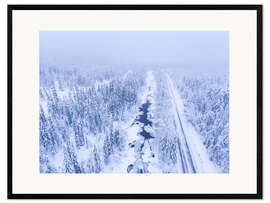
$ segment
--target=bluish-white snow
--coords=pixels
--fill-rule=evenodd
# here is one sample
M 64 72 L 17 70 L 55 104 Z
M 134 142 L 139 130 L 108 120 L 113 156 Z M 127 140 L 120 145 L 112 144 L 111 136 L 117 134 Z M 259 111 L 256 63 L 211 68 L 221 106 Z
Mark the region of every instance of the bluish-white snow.
M 39 144 L 39 159 L 40 173 L 192 173 L 230 173 L 230 156 L 229 105 L 230 101 L 229 78 L 229 32 L 224 31 L 107 31 L 40 31 L 40 51 Z

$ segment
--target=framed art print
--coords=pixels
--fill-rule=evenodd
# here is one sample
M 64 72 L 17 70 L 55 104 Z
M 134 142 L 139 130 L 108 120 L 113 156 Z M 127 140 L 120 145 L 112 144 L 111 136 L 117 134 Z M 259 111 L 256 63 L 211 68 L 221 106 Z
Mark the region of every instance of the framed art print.
M 8 198 L 52 198 L 147 199 L 234 199 L 262 199 L 262 5 L 8 5 Z

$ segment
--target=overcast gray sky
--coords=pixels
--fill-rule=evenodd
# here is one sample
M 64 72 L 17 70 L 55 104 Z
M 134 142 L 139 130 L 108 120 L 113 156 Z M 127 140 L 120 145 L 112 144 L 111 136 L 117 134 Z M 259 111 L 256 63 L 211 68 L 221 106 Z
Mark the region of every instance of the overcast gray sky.
M 207 72 L 212 72 L 227 73 L 229 65 L 229 32 L 225 31 L 40 31 L 40 63 L 51 63 L 51 65 L 70 66 L 80 66 L 101 64 L 110 65 L 121 65 L 129 64 L 142 65 L 147 64 L 164 66 L 169 65 L 185 68 L 202 69 Z

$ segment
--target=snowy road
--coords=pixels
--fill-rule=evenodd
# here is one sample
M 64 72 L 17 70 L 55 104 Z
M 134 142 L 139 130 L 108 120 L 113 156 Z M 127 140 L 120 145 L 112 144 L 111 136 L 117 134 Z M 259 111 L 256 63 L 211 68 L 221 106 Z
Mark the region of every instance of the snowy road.
M 186 122 L 183 116 L 184 107 L 177 90 L 174 85 L 169 75 L 165 72 L 169 94 L 171 97 L 172 105 L 174 109 L 175 125 L 176 130 L 179 137 L 177 145 L 178 147 L 178 169 L 179 173 L 218 173 L 217 170 L 209 159 L 208 155 L 204 146 L 199 136 L 188 122 Z

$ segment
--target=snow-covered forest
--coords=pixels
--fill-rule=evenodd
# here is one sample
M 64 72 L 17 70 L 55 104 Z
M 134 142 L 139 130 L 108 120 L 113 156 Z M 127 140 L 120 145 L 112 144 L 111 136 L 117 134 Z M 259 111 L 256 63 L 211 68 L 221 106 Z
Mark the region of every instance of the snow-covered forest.
M 93 67 L 88 71 L 77 68 L 58 69 L 57 67 L 43 67 L 40 71 L 40 173 L 47 173 L 222 173 L 229 173 L 229 91 L 228 82 L 225 78 L 209 77 L 194 78 L 187 76 L 178 79 L 160 68 L 154 70 L 142 69 L 125 70 L 116 72 L 105 68 L 100 71 Z
M 45 173 L 56 172 L 79 173 L 100 173 L 105 163 L 109 163 L 109 158 L 113 153 L 120 152 L 123 148 L 123 129 L 119 128 L 120 123 L 129 118 L 139 101 L 138 94 L 141 90 L 143 85 L 143 78 L 135 73 L 128 75 L 126 79 L 121 78 L 117 73 L 92 71 L 91 73 L 81 72 L 77 69 L 65 70 L 60 70 L 56 68 L 43 68 L 40 73 L 40 167 L 40 171 Z
M 40 86 L 39 135 L 40 146 L 39 150 L 40 166 L 40 173 L 173 173 L 230 173 L 230 156 L 229 105 L 230 101 L 229 84 L 229 31 L 107 31 L 40 31 Z

